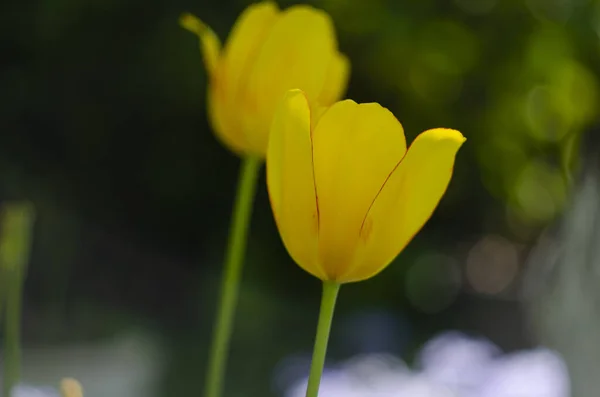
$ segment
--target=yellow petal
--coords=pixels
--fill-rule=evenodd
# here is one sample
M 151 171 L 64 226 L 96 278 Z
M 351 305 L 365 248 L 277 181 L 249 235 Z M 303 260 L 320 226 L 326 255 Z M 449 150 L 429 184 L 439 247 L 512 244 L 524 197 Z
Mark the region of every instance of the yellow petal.
M 403 130 L 401 125 L 390 111 L 375 103 L 357 104 L 349 99 L 335 104 L 321 116 L 313 133 L 313 155 L 316 190 L 320 217 L 319 228 L 319 254 L 320 262 L 330 280 L 340 280 L 352 263 L 354 252 L 358 242 L 361 225 L 369 207 L 394 167 L 405 154 L 406 146 Z
M 238 117 L 231 114 L 239 111 L 238 103 L 240 92 L 244 89 L 247 76 L 261 45 L 277 17 L 279 12 L 276 4 L 270 1 L 266 1 L 251 5 L 244 10 L 234 25 L 219 59 L 217 46 L 217 51 L 210 50 L 215 47 L 212 43 L 218 40 L 212 31 L 198 19 L 188 14 L 182 15 L 181 22 L 183 26 L 197 34 L 201 39 L 201 45 L 210 75 L 207 103 L 209 117 L 212 127 L 220 141 L 237 154 L 243 155 L 249 153 L 247 140 Z M 213 61 L 209 61 L 212 53 L 216 54 Z
M 313 177 L 310 121 L 311 117 L 308 102 L 301 90 L 293 90 L 286 93 L 274 116 L 267 153 L 266 169 L 268 190 L 275 219 L 285 247 L 295 262 L 308 272 L 319 278 L 324 279 L 325 275 L 317 262 L 318 226 L 318 216 L 317 203 Z
M 353 268 L 348 274 L 344 275 L 344 281 L 359 281 L 373 276 L 387 266 L 404 248 L 419 231 L 431 216 L 446 190 L 452 176 L 456 153 L 465 140 L 460 132 L 449 129 L 433 129 L 421 133 L 410 146 L 404 158 L 390 176 L 374 201 L 365 219 L 361 237 L 365 243 L 357 251 Z
M 200 41 L 200 49 L 202 53 L 206 69 L 210 77 L 216 69 L 218 63 L 221 45 L 219 38 L 216 35 L 210 28 L 199 19 L 190 13 L 184 13 L 179 20 L 181 26 L 186 29 L 197 35 Z
M 325 83 L 318 99 L 319 103 L 326 105 L 332 104 L 340 99 L 345 92 L 348 82 L 350 71 L 350 64 L 348 59 L 343 54 L 335 53 L 330 62 Z
M 223 51 L 223 80 L 225 96 L 234 101 L 238 99 L 237 97 L 245 86 L 259 51 L 261 47 L 280 14 L 277 5 L 271 1 L 264 1 L 249 6 L 242 12 L 232 29 Z
M 315 102 L 311 104 L 311 131 L 314 131 L 320 119 L 326 112 L 331 106 L 323 106 L 318 103 L 319 102 Z
M 336 46 L 335 33 L 331 19 L 326 13 L 306 5 L 296 5 L 285 10 L 276 21 L 261 49 L 249 77 L 249 82 L 242 105 L 244 113 L 245 130 L 249 135 L 254 149 L 264 151 L 268 140 L 268 133 L 275 108 L 287 90 L 297 88 L 303 90 L 310 103 L 317 99 L 323 88 L 329 64 Z
M 222 69 L 217 69 L 211 82 L 208 87 L 207 100 L 207 108 L 210 124 L 218 139 L 226 146 L 235 153 L 239 155 L 247 154 L 247 144 L 246 137 L 235 122 L 235 118 L 231 116 L 232 109 L 236 109 L 227 103 L 227 99 L 224 95 L 222 88 Z

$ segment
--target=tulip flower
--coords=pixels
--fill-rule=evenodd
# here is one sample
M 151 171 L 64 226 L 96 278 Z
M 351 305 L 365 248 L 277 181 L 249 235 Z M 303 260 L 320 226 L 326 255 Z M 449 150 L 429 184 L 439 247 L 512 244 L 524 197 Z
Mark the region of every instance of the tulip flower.
M 350 67 L 347 58 L 338 51 L 334 27 L 331 18 L 324 12 L 306 5 L 297 5 L 281 11 L 273 1 L 264 1 L 250 6 L 241 14 L 223 48 L 216 34 L 203 22 L 190 14 L 184 14 L 180 20 L 181 25 L 198 36 L 209 83 L 207 101 L 209 120 L 218 139 L 228 148 L 243 158 L 232 222 L 218 313 L 211 350 L 206 383 L 206 397 L 216 397 L 220 395 L 224 370 L 238 292 L 247 235 L 258 172 L 266 153 L 271 122 L 277 105 L 288 89 L 301 88 L 314 107 L 331 105 L 342 96 L 346 88 Z
M 341 284 L 368 279 L 383 270 L 410 241 L 430 217 L 446 190 L 452 175 L 455 156 L 465 139 L 459 131 L 439 128 L 426 131 L 419 135 L 407 150 L 402 126 L 390 111 L 375 103 L 358 104 L 351 100 L 338 102 L 328 108 L 312 108 L 309 99 L 301 90 L 291 90 L 284 97 L 274 117 L 267 155 L 267 183 L 273 214 L 283 242 L 291 257 L 305 270 L 323 281 L 323 294 L 306 397 L 317 397 L 336 298 Z
M 312 111 L 305 95 L 299 90 L 292 90 L 286 95 L 274 120 L 267 160 L 267 182 L 273 213 L 283 241 L 292 258 L 305 270 L 324 281 L 344 283 L 368 279 L 383 270 L 410 241 L 430 217 L 443 195 L 451 179 L 455 156 L 465 139 L 459 131 L 438 128 L 426 131 L 419 135 L 407 150 L 402 126 L 390 111 L 374 103 L 358 104 L 351 100 L 338 102 L 325 111 Z
M 209 27 L 191 14 L 183 14 L 181 21 L 182 26 L 198 35 L 209 80 L 208 97 L 209 118 L 216 135 L 229 148 L 239 154 L 250 154 L 265 157 L 269 130 L 276 106 L 287 90 L 296 88 L 303 89 L 310 101 L 328 106 L 339 99 L 345 90 L 349 73 L 349 63 L 345 56 L 338 52 L 334 27 L 329 15 L 308 5 L 297 5 L 281 11 L 274 2 L 265 1 L 250 6 L 241 14 L 222 50 L 219 39 Z

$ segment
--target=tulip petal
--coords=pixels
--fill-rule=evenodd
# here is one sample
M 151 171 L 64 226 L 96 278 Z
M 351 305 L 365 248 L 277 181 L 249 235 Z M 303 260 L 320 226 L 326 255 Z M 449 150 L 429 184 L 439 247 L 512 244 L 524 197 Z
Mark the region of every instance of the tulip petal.
M 246 138 L 231 115 L 231 107 L 227 105 L 225 96 L 221 88 L 222 74 L 222 69 L 217 69 L 213 79 L 208 88 L 207 97 L 207 108 L 210 124 L 217 138 L 227 147 L 235 153 L 239 155 L 246 155 Z
M 185 13 L 179 18 L 180 25 L 184 28 L 197 35 L 200 41 L 200 48 L 208 75 L 212 76 L 217 67 L 221 46 L 221 42 L 214 32 L 205 24 L 201 20 L 189 13 Z
M 324 105 L 329 105 L 339 100 L 343 95 L 347 86 L 350 72 L 350 63 L 347 57 L 337 52 L 332 58 L 329 65 L 324 86 L 319 96 L 318 102 Z
M 290 90 L 283 98 L 274 116 L 267 152 L 266 172 L 269 195 L 274 216 L 284 244 L 290 255 L 298 265 L 318 278 L 324 279 L 325 275 L 317 261 L 318 227 L 318 212 L 312 164 L 312 149 L 310 123 L 311 117 L 308 101 L 301 90 Z
M 264 1 L 249 6 L 242 12 L 232 29 L 223 51 L 224 65 L 224 71 L 223 80 L 226 85 L 225 89 L 227 97 L 232 100 L 236 100 L 241 91 L 244 87 L 262 45 L 280 15 L 279 9 L 275 3 L 271 1 Z
M 206 70 L 209 77 L 207 107 L 210 123 L 217 137 L 228 147 L 235 152 L 241 154 L 244 150 L 244 143 L 239 128 L 232 123 L 232 118 L 227 116 L 227 110 L 228 106 L 225 102 L 225 98 L 223 87 L 224 78 L 223 80 L 222 58 L 220 58 L 221 46 L 219 39 L 211 29 L 199 19 L 191 14 L 185 13 L 180 18 L 180 22 L 181 26 L 195 34 L 200 38 L 200 47 L 203 57 Z
M 397 256 L 419 231 L 431 216 L 449 185 L 452 176 L 456 153 L 466 139 L 457 130 L 439 128 L 426 131 L 419 135 L 411 145 L 405 156 L 388 178 L 367 214 L 361 232 L 361 239 L 365 242 L 357 251 L 353 268 L 348 274 L 344 275 L 345 281 L 359 281 L 371 277 L 383 269 Z
M 246 124 L 245 129 L 254 141 L 253 146 L 257 148 L 264 148 L 268 139 L 268 132 L 274 110 L 286 91 L 297 88 L 303 91 L 311 103 L 317 99 L 324 86 L 329 64 L 335 50 L 336 42 L 333 24 L 329 16 L 324 12 L 306 5 L 295 5 L 283 11 L 275 23 L 259 52 L 258 56 L 249 77 L 248 86 L 242 101 Z
M 208 110 L 211 124 L 218 138 L 230 149 L 240 155 L 248 154 L 249 150 L 246 136 L 238 117 L 232 116 L 232 112 L 240 112 L 238 99 L 245 86 L 248 71 L 253 64 L 261 45 L 277 17 L 279 12 L 276 4 L 270 1 L 266 1 L 248 6 L 237 20 L 224 47 L 220 61 L 212 76 L 208 92 Z
M 353 261 L 354 251 L 358 243 L 360 228 L 369 208 L 388 176 L 406 152 L 406 144 L 402 126 L 390 111 L 375 103 L 357 104 L 349 99 L 335 104 L 326 111 L 319 120 L 313 133 L 313 152 L 315 181 L 320 216 L 319 229 L 319 256 L 321 265 L 327 272 L 328 279 L 339 281 Z

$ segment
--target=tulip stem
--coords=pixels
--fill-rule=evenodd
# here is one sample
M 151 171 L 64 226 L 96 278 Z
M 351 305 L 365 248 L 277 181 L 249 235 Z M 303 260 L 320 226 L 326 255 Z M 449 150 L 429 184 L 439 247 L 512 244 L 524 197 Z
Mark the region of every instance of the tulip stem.
M 7 287 L 9 284 L 6 279 L 7 277 L 6 271 L 0 262 L 0 327 L 4 332 L 5 324 L 5 317 L 7 296 Z M 0 396 L 5 397 L 10 397 L 10 393 L 8 393 L 8 381 L 5 379 L 7 374 L 3 374 L 2 389 Z M 6 356 L 6 350 L 7 346 L 5 344 L 2 348 L 5 356 Z M 0 356 L 0 362 L 6 360 L 1 357 Z M 6 363 L 2 364 L 6 367 Z M 6 343 L 6 340 L 3 342 Z
M 20 334 L 22 282 L 23 284 L 22 269 L 18 267 L 13 267 L 2 272 L 6 281 L 3 286 L 6 288 L 4 301 L 5 305 L 4 338 L 4 380 L 3 395 L 7 397 L 11 396 L 12 390 L 18 382 L 20 375 L 20 360 L 21 356 L 20 349 Z
M 318 397 L 320 383 L 325 361 L 328 342 L 337 296 L 340 288 L 340 284 L 334 282 L 324 281 L 320 310 L 311 366 L 306 393 L 306 397 Z
M 222 392 L 225 369 L 233 325 L 233 321 L 239 293 L 241 277 L 249 227 L 257 182 L 262 161 L 259 157 L 247 156 L 243 160 L 239 176 L 237 192 L 233 212 L 221 286 L 220 297 L 217 316 L 213 331 L 213 337 L 211 346 L 205 386 L 205 397 L 220 397 Z
M 27 264 L 29 259 L 35 214 L 34 209 L 30 203 L 25 202 L 5 203 L 2 209 L 2 219 L 0 223 L 0 268 L 2 304 L 2 309 L 4 332 L 3 359 L 3 393 L 4 397 L 10 397 L 13 389 L 19 381 L 21 360 L 20 339 L 20 331 L 23 287 Z

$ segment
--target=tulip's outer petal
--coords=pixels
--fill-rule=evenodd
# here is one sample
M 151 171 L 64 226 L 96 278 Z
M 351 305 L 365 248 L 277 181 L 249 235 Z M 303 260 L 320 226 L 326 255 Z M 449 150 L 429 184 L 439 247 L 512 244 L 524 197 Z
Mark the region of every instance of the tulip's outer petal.
M 199 19 L 190 13 L 184 13 L 179 20 L 181 26 L 193 33 L 197 35 L 200 41 L 200 48 L 208 75 L 212 77 L 217 67 L 220 54 L 221 44 L 219 39 L 211 29 Z
M 419 135 L 411 145 L 405 156 L 382 187 L 380 192 L 374 201 L 365 219 L 361 234 L 361 240 L 365 242 L 357 250 L 353 267 L 349 273 L 345 275 L 346 281 L 360 281 L 371 277 L 387 266 L 415 236 L 431 216 L 446 190 L 452 176 L 456 153 L 465 140 L 462 134 L 455 130 L 439 128 L 426 131 Z
M 217 69 L 211 82 L 208 87 L 207 100 L 207 108 L 210 124 L 218 139 L 227 147 L 235 153 L 239 155 L 247 154 L 247 148 L 246 139 L 239 127 L 235 122 L 235 118 L 232 114 L 236 108 L 228 106 L 223 92 L 220 88 L 220 81 L 222 81 L 222 69 Z
M 318 264 L 317 259 L 318 231 L 318 211 L 312 162 L 311 117 L 308 101 L 301 90 L 290 90 L 283 98 L 274 116 L 271 130 L 266 162 L 267 184 L 273 213 L 284 244 L 290 255 L 304 270 L 321 279 L 325 279 L 325 274 Z
M 297 88 L 303 91 L 311 103 L 317 100 L 324 86 L 329 65 L 337 46 L 333 24 L 329 16 L 324 12 L 306 5 L 295 5 L 283 11 L 275 23 L 259 52 L 255 63 L 249 76 L 248 86 L 242 100 L 243 120 L 248 138 L 252 140 L 251 145 L 257 152 L 264 152 L 268 141 L 268 134 L 274 112 L 277 105 L 287 90 Z
M 263 2 L 254 4 L 245 9 L 236 22 L 224 47 L 220 61 L 216 70 L 212 77 L 208 93 L 208 110 L 212 126 L 218 137 L 228 148 L 240 155 L 247 154 L 252 151 L 248 146 L 248 140 L 240 120 L 240 111 L 239 98 L 247 83 L 249 71 L 254 63 L 259 50 L 279 14 L 276 4 L 270 1 Z
M 340 53 L 335 53 L 330 62 L 325 83 L 319 97 L 318 102 L 324 105 L 330 105 L 339 100 L 344 94 L 346 90 L 350 73 L 350 63 L 346 56 Z
M 242 12 L 232 29 L 223 51 L 223 66 L 224 70 L 223 79 L 226 96 L 235 102 L 247 83 L 248 75 L 251 71 L 261 48 L 276 21 L 280 15 L 280 11 L 275 3 L 271 1 L 264 1 L 249 6 Z
M 311 131 L 314 131 L 320 119 L 326 112 L 330 107 L 331 106 L 323 106 L 316 102 L 312 104 L 311 109 Z
M 320 118 L 313 133 L 313 153 L 315 181 L 319 212 L 319 257 L 321 266 L 325 269 L 328 279 L 343 282 L 343 277 L 352 263 L 355 249 L 358 243 L 362 223 L 369 208 L 388 176 L 406 152 L 406 144 L 402 126 L 390 111 L 375 103 L 357 104 L 349 99 L 332 105 Z

